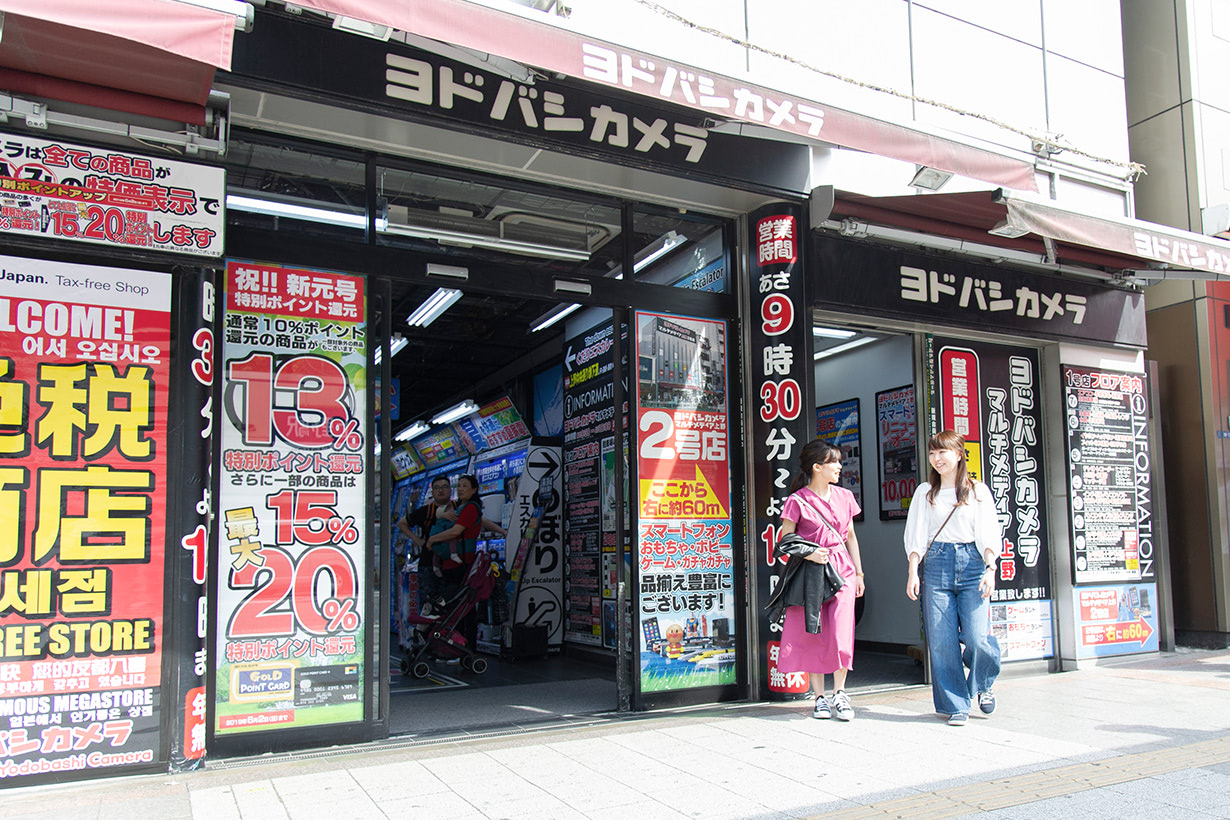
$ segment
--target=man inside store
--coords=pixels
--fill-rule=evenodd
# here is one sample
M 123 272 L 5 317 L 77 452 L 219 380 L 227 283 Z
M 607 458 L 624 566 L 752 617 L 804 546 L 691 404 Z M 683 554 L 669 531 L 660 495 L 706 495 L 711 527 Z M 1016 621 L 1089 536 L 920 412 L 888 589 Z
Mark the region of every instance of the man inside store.
M 413 548 L 407 557 L 407 573 L 413 565 L 418 575 L 419 614 L 427 615 L 440 610 L 444 602 L 441 596 L 441 578 L 435 575 L 432 558 L 432 551 L 424 548 L 427 538 L 452 526 L 455 518 L 451 486 L 448 476 L 437 476 L 431 482 L 431 501 L 407 514 L 398 521 L 398 527 L 412 543 Z

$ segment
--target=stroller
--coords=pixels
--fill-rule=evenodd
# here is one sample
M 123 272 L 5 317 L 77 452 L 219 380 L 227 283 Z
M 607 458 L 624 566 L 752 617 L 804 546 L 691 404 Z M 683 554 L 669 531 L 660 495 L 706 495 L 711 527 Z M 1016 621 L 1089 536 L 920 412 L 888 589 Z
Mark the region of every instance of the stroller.
M 478 552 L 460 589 L 447 601 L 439 612 L 431 615 L 408 613 L 405 619 L 409 625 L 428 627 L 424 632 L 414 628 L 415 638 L 406 649 L 401 662 L 401 672 L 422 679 L 432 672 L 429 659 L 442 660 L 459 658 L 461 667 L 479 674 L 486 671 L 487 661 L 477 655 L 474 647 L 467 645 L 466 639 L 458 630 L 459 623 L 475 608 L 476 603 L 490 597 L 495 581 L 496 569 L 488 552 Z

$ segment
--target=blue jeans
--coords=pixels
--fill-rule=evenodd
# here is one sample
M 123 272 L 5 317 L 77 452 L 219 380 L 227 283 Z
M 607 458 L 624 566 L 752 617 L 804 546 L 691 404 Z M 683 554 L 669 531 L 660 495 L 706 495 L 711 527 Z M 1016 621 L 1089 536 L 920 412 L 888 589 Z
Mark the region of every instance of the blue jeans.
M 925 557 L 921 579 L 923 615 L 930 663 L 934 706 L 937 712 L 948 715 L 970 712 L 972 696 L 991 688 L 1000 671 L 1000 647 L 995 637 L 990 634 L 990 601 L 980 595 L 979 585 L 986 566 L 978 549 L 974 543 L 963 544 L 935 541 Z M 962 656 L 961 643 L 966 645 L 969 671 L 967 675 Z

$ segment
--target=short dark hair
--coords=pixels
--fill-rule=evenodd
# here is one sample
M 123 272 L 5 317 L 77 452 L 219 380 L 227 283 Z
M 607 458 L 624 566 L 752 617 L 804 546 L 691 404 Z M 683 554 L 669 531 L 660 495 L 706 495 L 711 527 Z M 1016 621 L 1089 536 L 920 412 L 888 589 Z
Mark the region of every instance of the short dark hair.
M 447 476 L 442 475 L 436 477 L 432 479 L 430 486 L 434 488 L 438 482 L 442 481 L 449 485 L 451 490 L 451 482 Z

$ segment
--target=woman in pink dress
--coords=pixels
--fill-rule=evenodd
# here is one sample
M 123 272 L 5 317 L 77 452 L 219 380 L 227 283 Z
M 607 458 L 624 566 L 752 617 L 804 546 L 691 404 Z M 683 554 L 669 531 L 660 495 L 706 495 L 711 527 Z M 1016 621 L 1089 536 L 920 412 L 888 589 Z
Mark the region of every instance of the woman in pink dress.
M 801 471 L 792 484 L 792 493 L 782 509 L 780 538 L 792 532 L 822 547 L 805 558 L 818 563 L 832 562 L 845 582 L 836 595 L 825 602 L 821 611 L 819 634 L 806 632 L 803 606 L 790 606 L 785 613 L 777 667 L 782 673 L 807 672 L 815 700 L 812 717 L 820 719 L 836 718 L 845 721 L 853 719 L 854 713 L 845 689 L 847 675 L 852 667 L 855 623 L 855 598 L 864 595 L 865 586 L 858 543 L 853 526 L 853 519 L 861 510 L 852 493 L 837 485 L 841 470 L 841 450 L 818 438 L 802 448 L 799 459 Z M 831 705 L 826 695 L 825 674 L 833 675 L 834 693 Z

